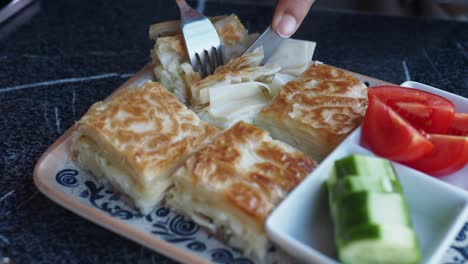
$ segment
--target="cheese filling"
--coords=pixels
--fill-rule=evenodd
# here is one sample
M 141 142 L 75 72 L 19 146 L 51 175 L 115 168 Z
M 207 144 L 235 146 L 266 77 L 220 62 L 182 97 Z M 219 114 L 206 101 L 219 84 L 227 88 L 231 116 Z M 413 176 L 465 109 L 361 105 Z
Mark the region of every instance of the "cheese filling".
M 149 184 L 139 185 L 134 180 L 136 177 L 125 167 L 109 158 L 103 150 L 91 139 L 85 136 L 81 136 L 74 145 L 72 150 L 80 167 L 91 172 L 101 183 L 109 183 L 115 190 L 131 199 L 136 207 L 146 214 L 150 212 L 161 200 L 166 190 L 170 184 L 169 178 L 161 177 Z
M 282 123 L 276 122 L 268 117 L 257 117 L 255 120 L 255 125 L 269 132 L 273 138 L 284 142 L 298 149 L 307 154 L 315 160 L 322 161 L 335 147 L 339 143 L 339 139 L 335 139 L 336 143 L 330 141 L 328 144 L 324 144 L 325 139 L 318 135 L 315 135 L 303 130 L 292 124 L 288 124 L 286 121 Z
M 228 207 L 229 203 L 221 201 L 217 198 L 213 199 L 213 195 L 205 190 L 198 190 L 191 186 L 185 188 L 183 183 L 174 179 L 174 185 L 168 192 L 166 199 L 166 204 L 171 208 L 176 208 L 179 212 L 188 216 L 196 223 L 208 229 L 213 233 L 219 235 L 223 241 L 234 247 L 239 248 L 244 250 L 244 254 L 251 256 L 259 260 L 263 260 L 269 243 L 262 226 L 240 213 Z
M 206 98 L 206 100 L 211 104 L 197 113 L 201 119 L 210 123 L 221 129 L 226 129 L 239 121 L 243 121 L 249 123 L 253 123 L 254 116 L 266 106 L 272 100 L 272 90 L 267 84 L 254 81 L 236 84 L 222 85 L 203 89 L 206 93 L 202 93 Z

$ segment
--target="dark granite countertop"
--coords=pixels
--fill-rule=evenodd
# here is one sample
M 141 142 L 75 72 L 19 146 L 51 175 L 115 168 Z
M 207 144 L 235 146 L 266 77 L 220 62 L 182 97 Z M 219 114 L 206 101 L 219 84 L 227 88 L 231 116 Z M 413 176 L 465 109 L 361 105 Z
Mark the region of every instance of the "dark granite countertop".
M 163 0 L 151 1 L 55 1 L 42 1 L 36 10 L 30 10 L 11 22 L 24 23 L 16 29 L 10 24 L 0 26 L 0 256 L 9 258 L 15 263 L 173 263 L 169 259 L 95 225 L 57 205 L 38 192 L 33 182 L 33 168 L 41 154 L 96 101 L 104 98 L 149 60 L 149 51 L 152 45 L 147 33 L 149 24 L 178 18 L 178 12 L 172 1 Z M 432 85 L 468 98 L 468 23 L 416 18 L 394 17 L 352 13 L 341 13 L 319 9 L 311 12 L 302 27 L 294 37 L 319 42 L 314 58 L 324 62 L 395 83 L 400 83 L 409 79 Z M 243 6 L 208 2 L 205 12 L 210 15 L 235 12 L 239 15 L 251 31 L 260 31 L 269 23 L 273 9 L 269 7 Z

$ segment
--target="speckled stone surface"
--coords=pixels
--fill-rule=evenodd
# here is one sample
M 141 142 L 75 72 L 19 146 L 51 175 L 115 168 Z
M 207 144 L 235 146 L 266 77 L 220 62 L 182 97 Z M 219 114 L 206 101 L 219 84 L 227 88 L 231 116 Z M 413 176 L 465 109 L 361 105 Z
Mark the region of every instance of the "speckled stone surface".
M 0 25 L 0 257 L 8 257 L 15 263 L 173 263 L 173 261 L 95 225 L 55 204 L 37 191 L 32 178 L 34 165 L 42 153 L 96 101 L 104 98 L 147 62 L 152 44 L 147 37 L 148 24 L 177 18 L 178 12 L 172 1 L 129 1 L 51 1 L 40 2 L 40 9 L 28 19 L 20 16 L 11 21 L 24 23 L 16 28 L 11 24 Z M 399 84 L 409 78 L 468 97 L 468 23 L 414 18 L 392 17 L 351 13 L 338 13 L 327 10 L 313 10 L 295 37 L 319 42 L 314 57 L 324 62 Z M 229 13 L 237 13 L 252 31 L 258 31 L 267 26 L 271 18 L 272 8 L 211 3 L 207 3 L 205 12 L 210 15 Z M 66 80 L 58 84 L 47 85 L 47 81 Z

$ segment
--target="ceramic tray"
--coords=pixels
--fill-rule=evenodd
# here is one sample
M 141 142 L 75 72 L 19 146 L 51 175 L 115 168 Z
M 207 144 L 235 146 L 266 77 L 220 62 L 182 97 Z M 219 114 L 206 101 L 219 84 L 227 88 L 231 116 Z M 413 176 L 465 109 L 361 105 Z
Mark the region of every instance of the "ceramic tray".
M 250 259 L 243 257 L 234 249 L 230 248 L 209 235 L 207 232 L 191 221 L 163 207 L 158 207 L 148 215 L 144 216 L 128 206 L 123 202 L 106 187 L 99 184 L 86 172 L 77 167 L 70 158 L 71 134 L 74 128 L 72 127 L 65 133 L 45 152 L 36 165 L 34 173 L 34 181 L 40 191 L 52 200 L 73 212 L 103 227 L 176 260 L 186 263 L 254 263 Z M 468 260 L 468 254 L 464 250 L 468 242 L 465 234 L 468 230 L 468 224 L 466 224 L 452 244 L 451 250 L 446 252 L 444 260 L 452 262 Z M 152 65 L 148 65 L 117 89 L 125 89 L 140 85 L 149 80 L 153 80 Z M 294 261 L 277 247 L 272 247 L 269 251 L 267 258 L 267 263 L 290 263 Z M 350 73 L 372 86 L 387 83 L 372 78 L 357 74 Z

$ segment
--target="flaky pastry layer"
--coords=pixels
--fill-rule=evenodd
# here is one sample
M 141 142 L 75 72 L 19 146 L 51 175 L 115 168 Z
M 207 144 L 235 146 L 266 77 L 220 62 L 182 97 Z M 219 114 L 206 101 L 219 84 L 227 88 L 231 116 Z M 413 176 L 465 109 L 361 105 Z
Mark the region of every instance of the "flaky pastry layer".
M 216 232 L 222 232 L 225 238 L 229 244 L 244 250 L 246 254 L 261 260 L 265 255 L 268 243 L 263 226 L 267 216 L 277 204 L 315 168 L 316 162 L 312 160 L 306 155 L 282 142 L 274 140 L 264 131 L 256 127 L 243 122 L 239 122 L 218 136 L 209 144 L 203 147 L 188 159 L 175 173 L 172 178 L 174 185 L 168 193 L 166 201 L 169 206 L 182 213 L 188 215 L 198 223 Z
M 270 105 L 261 111 L 256 119 L 256 124 L 267 130 L 276 138 L 292 145 L 305 152 L 318 161 L 322 160 L 354 129 L 361 123 L 367 106 L 367 88 L 364 83 L 340 69 L 331 66 L 315 62 L 296 80 L 288 83 L 282 87 L 280 93 Z
M 98 166 L 102 173 L 94 176 L 105 178 L 118 190 L 131 197 L 137 206 L 149 203 L 145 201 L 140 201 L 135 199 L 151 200 L 152 206 L 159 202 L 167 186 L 168 178 L 187 157 L 200 146 L 210 141 L 219 132 L 216 128 L 200 120 L 195 113 L 188 109 L 181 103 L 174 96 L 158 83 L 148 82 L 144 86 L 119 92 L 108 102 L 99 102 L 93 105 L 90 109 L 77 124 L 72 151 L 74 155 L 84 168 L 96 168 L 95 164 L 106 163 L 119 172 L 120 178 L 124 180 L 117 181 L 109 170 L 104 170 L 105 166 Z M 148 205 L 138 207 L 142 211 L 146 212 L 152 208 Z M 163 185 L 158 192 L 154 190 L 155 185 Z

